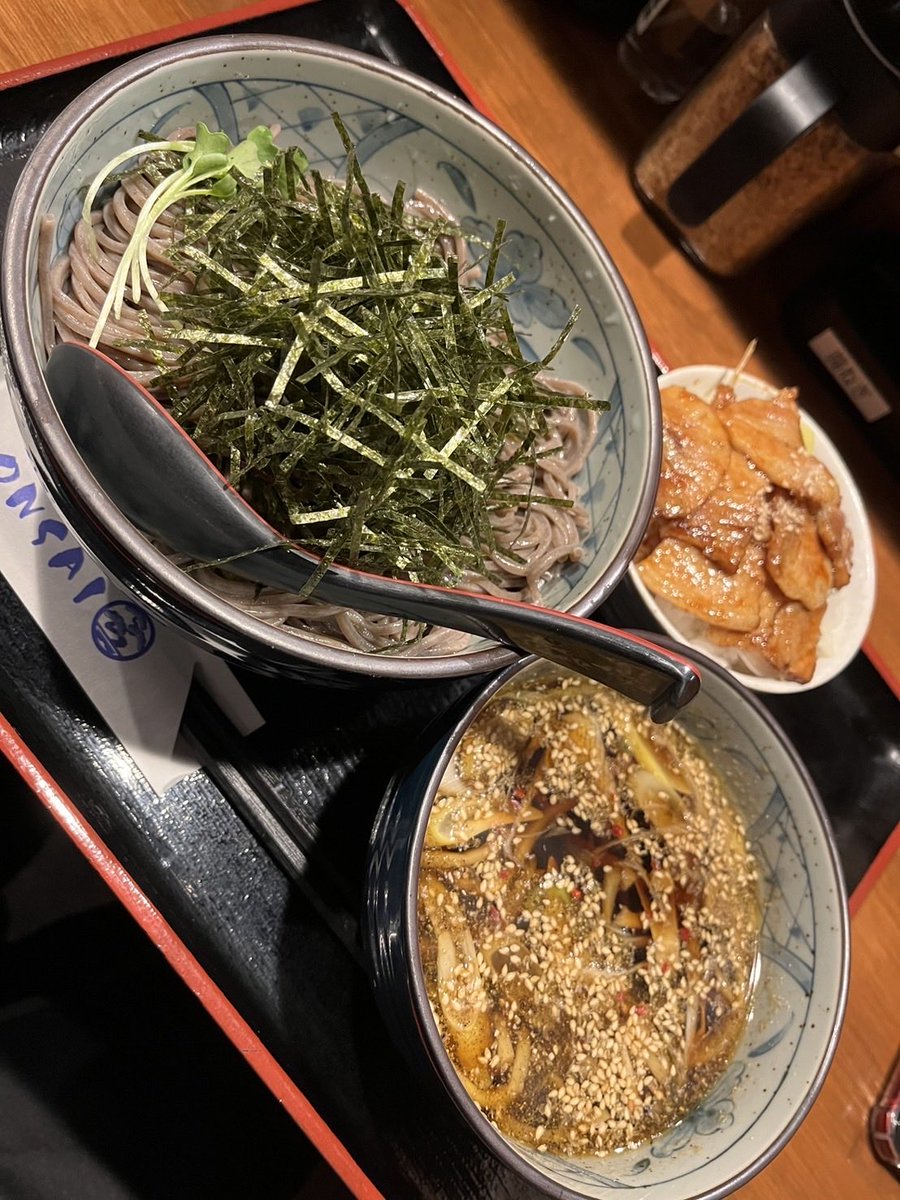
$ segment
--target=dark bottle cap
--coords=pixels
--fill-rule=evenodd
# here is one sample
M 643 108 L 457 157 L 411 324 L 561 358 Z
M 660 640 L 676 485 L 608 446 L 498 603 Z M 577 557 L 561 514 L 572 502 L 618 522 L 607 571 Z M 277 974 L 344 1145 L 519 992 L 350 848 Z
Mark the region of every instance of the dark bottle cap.
M 875 151 L 892 151 L 900 145 L 900 0 L 777 0 L 769 8 L 771 31 L 782 53 L 794 64 L 805 59 L 818 79 L 835 95 L 834 113 L 846 133 L 861 147 Z
M 774 0 L 767 12 L 773 36 L 790 65 L 783 75 L 758 95 L 670 185 L 666 204 L 673 217 L 685 226 L 699 226 L 780 156 L 785 150 L 831 112 L 858 146 L 873 151 L 891 151 L 900 146 L 900 60 L 896 59 L 900 37 L 900 0 Z

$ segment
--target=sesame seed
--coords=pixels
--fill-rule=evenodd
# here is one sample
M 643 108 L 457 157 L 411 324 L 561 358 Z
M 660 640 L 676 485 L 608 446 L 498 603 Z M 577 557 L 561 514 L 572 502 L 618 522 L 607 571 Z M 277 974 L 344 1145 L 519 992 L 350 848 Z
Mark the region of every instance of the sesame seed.
M 691 1051 L 684 1039 L 690 1011 L 697 1041 L 743 1003 L 756 952 L 759 920 L 755 866 L 741 824 L 715 774 L 677 724 L 658 727 L 632 702 L 573 676 L 547 676 L 520 696 L 503 690 L 481 712 L 456 749 L 456 784 L 434 800 L 445 829 L 482 830 L 459 847 L 482 854 L 457 866 L 429 867 L 426 852 L 420 884 L 420 934 L 429 1001 L 455 1066 L 486 1097 L 497 1088 L 498 1106 L 485 1112 L 502 1131 L 506 1111 L 540 1151 L 605 1154 L 640 1142 L 676 1121 L 713 1083 L 727 1060 L 727 1050 L 706 1067 L 685 1070 Z M 524 1085 L 512 1102 L 499 1103 L 525 1039 L 529 1063 Z M 646 764 L 657 760 L 686 785 L 677 795 L 655 780 Z M 669 820 L 657 829 L 655 812 L 668 812 Z M 727 1032 L 738 1038 L 741 1021 L 733 1021 Z M 634 738 L 648 748 L 637 761 Z

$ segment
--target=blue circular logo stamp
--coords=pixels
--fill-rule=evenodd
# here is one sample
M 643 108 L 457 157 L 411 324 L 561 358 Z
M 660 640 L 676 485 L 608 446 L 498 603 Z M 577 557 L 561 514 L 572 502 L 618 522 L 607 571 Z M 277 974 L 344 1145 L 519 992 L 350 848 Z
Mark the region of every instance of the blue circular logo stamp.
M 93 642 L 101 654 L 111 659 L 123 661 L 132 660 L 143 656 L 153 645 L 156 633 L 155 626 L 149 614 L 139 605 L 127 600 L 119 600 L 108 603 L 99 609 L 93 619 L 91 629 Z

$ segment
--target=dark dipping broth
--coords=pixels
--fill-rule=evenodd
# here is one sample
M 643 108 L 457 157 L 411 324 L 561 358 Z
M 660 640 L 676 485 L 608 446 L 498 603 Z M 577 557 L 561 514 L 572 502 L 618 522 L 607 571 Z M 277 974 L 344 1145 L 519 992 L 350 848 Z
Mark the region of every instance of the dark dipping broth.
M 654 725 L 641 707 L 590 681 L 552 671 L 504 689 L 487 704 L 462 739 L 440 786 L 427 827 L 419 878 L 419 935 L 427 992 L 444 1044 L 468 1094 L 505 1135 L 544 1150 L 570 1155 L 603 1154 L 642 1143 L 678 1122 L 712 1087 L 733 1054 L 747 1021 L 761 920 L 756 867 L 740 817 L 698 745 L 676 724 Z

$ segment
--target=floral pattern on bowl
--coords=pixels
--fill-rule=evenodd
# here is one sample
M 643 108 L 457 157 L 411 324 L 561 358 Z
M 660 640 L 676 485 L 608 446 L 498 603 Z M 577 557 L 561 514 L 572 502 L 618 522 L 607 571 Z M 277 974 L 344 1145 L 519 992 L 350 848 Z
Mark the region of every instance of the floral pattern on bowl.
M 644 1146 L 601 1159 L 565 1160 L 517 1148 L 542 1173 L 575 1189 L 575 1196 L 603 1197 L 608 1189 L 634 1191 L 650 1200 L 690 1200 L 723 1196 L 746 1180 L 795 1128 L 810 1106 L 830 1062 L 843 1013 L 847 980 L 848 933 L 843 881 L 827 821 L 807 773 L 788 742 L 749 693 L 736 705 L 733 694 L 741 687 L 700 659 L 704 684 L 698 697 L 679 716 L 679 721 L 702 745 L 742 812 L 759 870 L 763 918 L 754 1001 L 748 1025 L 737 1053 L 711 1092 L 676 1126 Z
M 676 1125 L 647 1143 L 610 1155 L 568 1158 L 530 1148 L 500 1134 L 469 1098 L 443 1046 L 427 997 L 417 943 L 417 857 L 435 791 L 458 741 L 481 707 L 502 688 L 515 689 L 528 672 L 545 670 L 539 662 L 505 673 L 488 685 L 450 733 L 443 733 L 429 755 L 384 801 L 372 836 L 368 885 L 370 946 L 378 998 L 392 1031 L 401 1044 L 417 1044 L 474 1131 L 507 1163 L 525 1170 L 531 1182 L 558 1200 L 602 1199 L 612 1191 L 629 1191 L 644 1200 L 718 1200 L 747 1182 L 791 1137 L 811 1106 L 830 1066 L 844 1014 L 849 966 L 849 927 L 844 886 L 833 838 L 816 789 L 796 752 L 760 702 L 718 665 L 664 638 L 659 643 L 696 661 L 704 680 L 700 694 L 678 716 L 679 723 L 700 743 L 711 766 L 720 774 L 741 814 L 758 863 L 762 925 L 753 1001 L 746 1029 L 732 1061 L 704 1099 Z
M 622 578 L 649 516 L 659 455 L 659 419 L 652 362 L 630 299 L 595 234 L 561 191 L 524 152 L 465 104 L 389 64 L 335 47 L 288 38 L 207 38 L 165 48 L 129 62 L 92 86 L 48 131 L 27 167 L 11 210 L 10 227 L 21 249 L 15 263 L 8 245 L 4 279 L 6 307 L 17 314 L 11 325 L 12 365 L 20 388 L 37 407 L 28 420 L 50 438 L 56 463 L 68 453 L 42 406 L 50 404 L 38 375 L 43 355 L 36 271 L 38 213 L 57 218 L 56 248 L 63 249 L 80 211 L 77 192 L 110 158 L 146 130 L 166 133 L 201 120 L 237 139 L 261 122 L 277 127 L 280 144 L 301 143 L 314 167 L 339 178 L 346 156 L 330 114 L 339 110 L 372 186 L 390 195 L 398 178 L 444 203 L 474 234 L 504 218 L 509 232 L 505 254 L 519 281 L 511 302 L 525 353 L 538 359 L 552 346 L 571 308 L 578 304 L 582 317 L 553 366 L 561 377 L 575 380 L 612 405 L 584 469 L 584 488 L 592 524 L 581 563 L 571 563 L 544 589 L 544 603 L 584 616 L 602 602 Z M 511 652 L 479 642 L 463 654 L 417 660 L 345 652 L 347 663 L 379 674 L 446 675 L 493 669 L 513 661 Z M 213 648 L 228 651 L 234 639 L 222 631 L 233 619 L 225 604 L 189 580 L 172 582 L 191 611 L 190 619 L 160 609 L 148 591 L 147 602 L 193 636 L 200 625 L 214 636 Z M 282 663 L 297 653 L 303 636 L 258 625 L 255 641 L 275 645 Z M 78 530 L 114 574 L 124 555 L 111 555 L 94 519 Z M 121 582 L 132 588 L 162 566 L 155 560 Z M 129 533 L 128 559 L 136 547 Z

